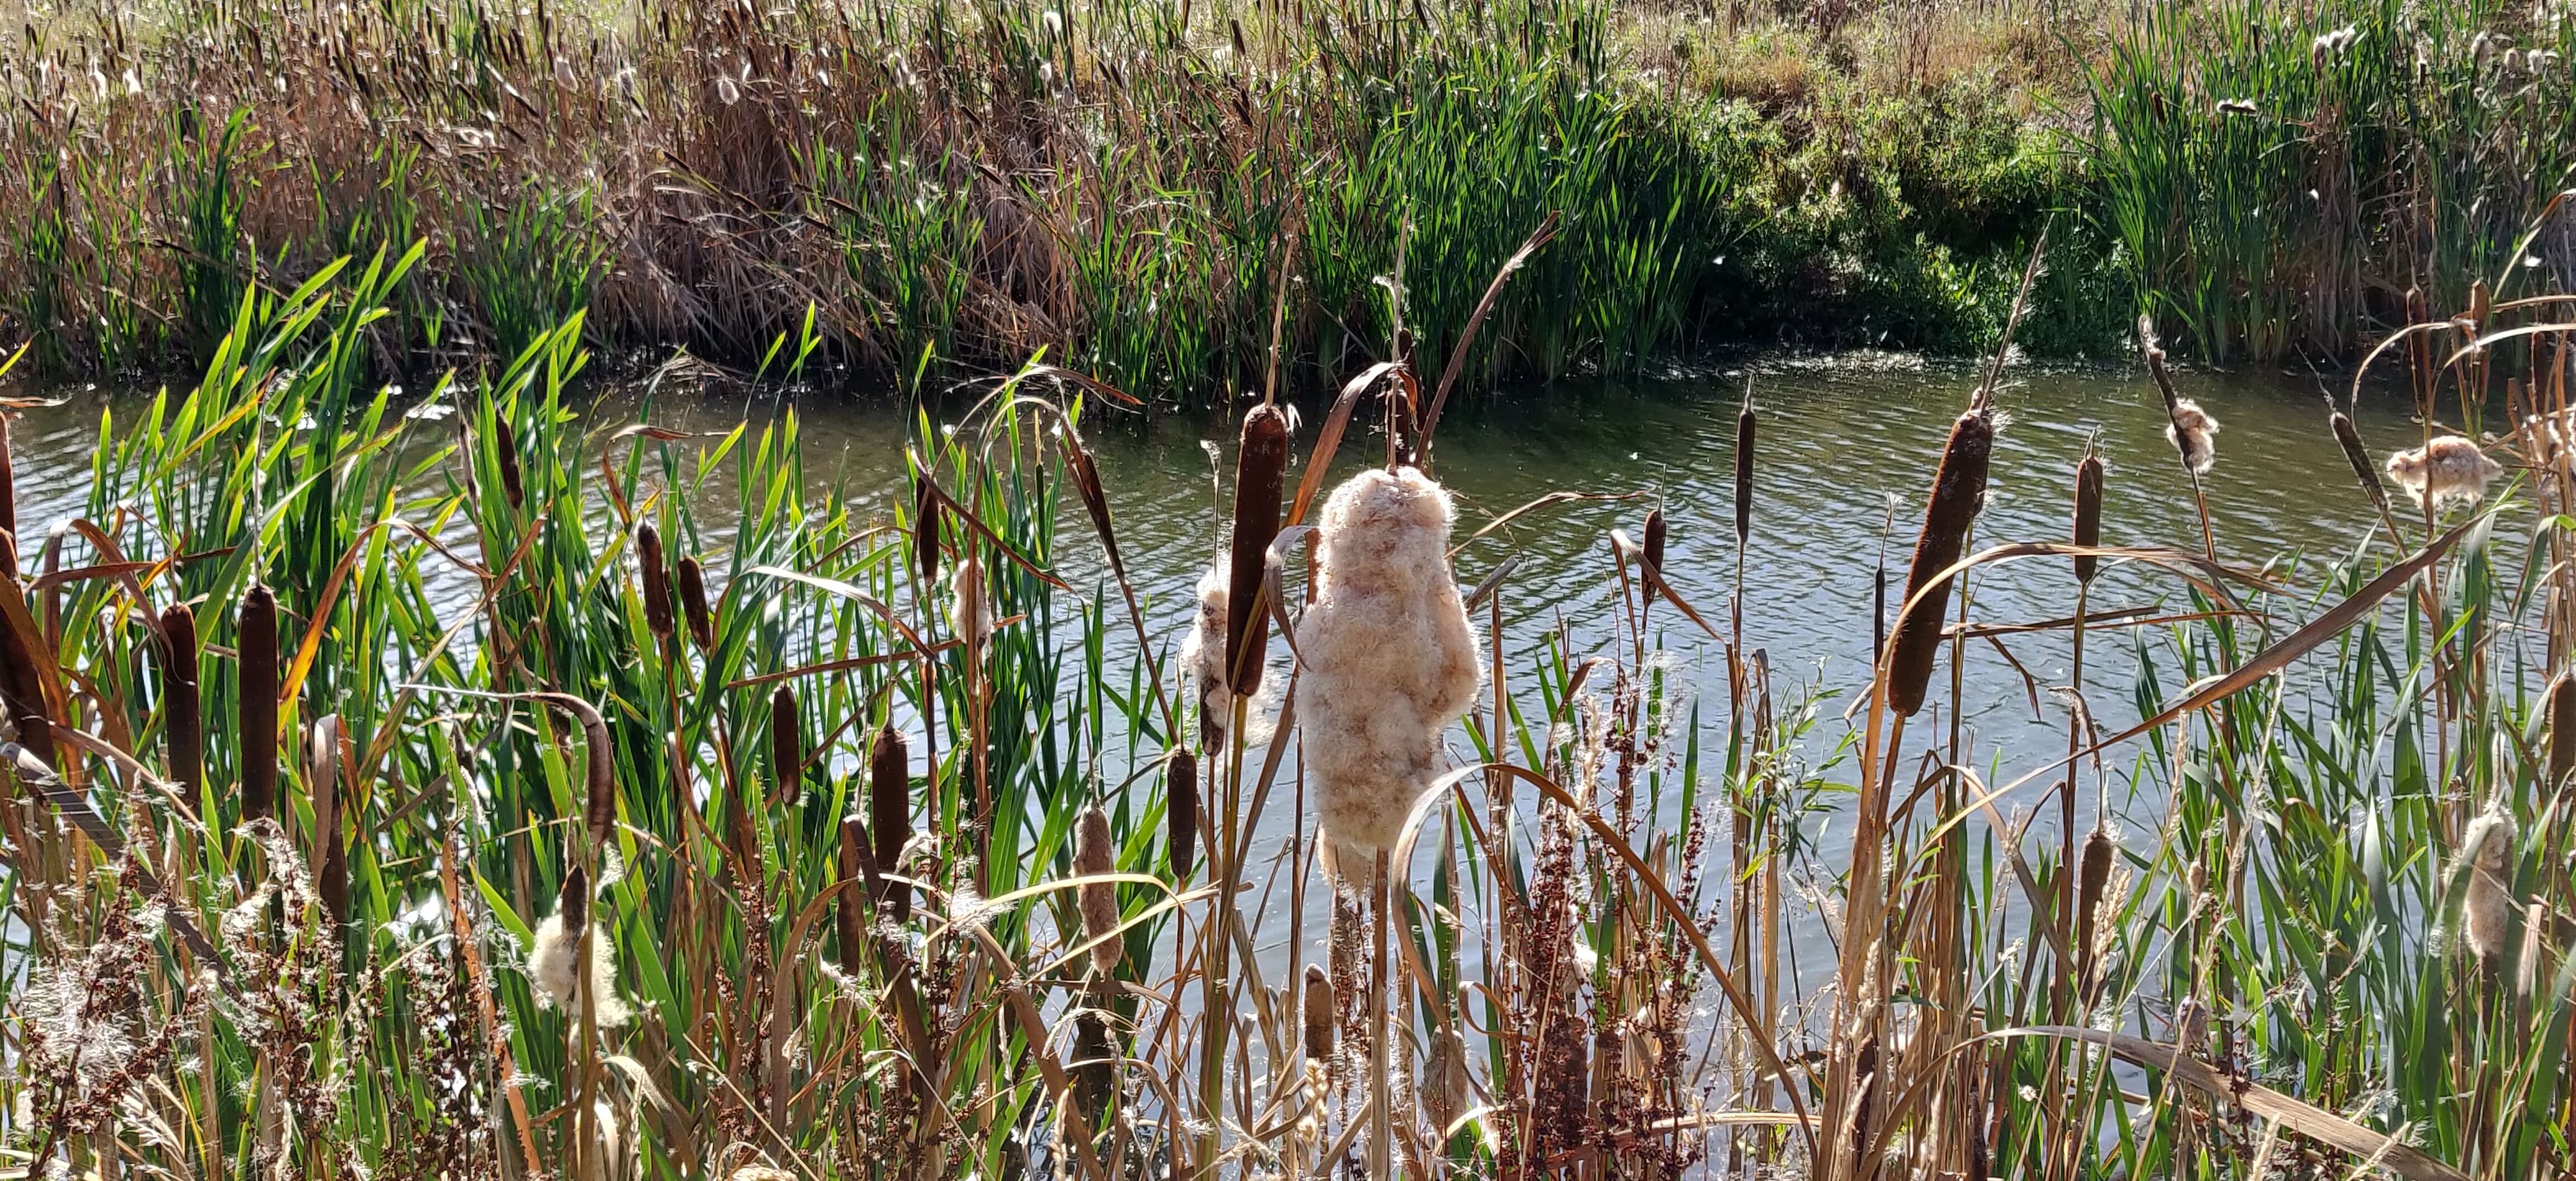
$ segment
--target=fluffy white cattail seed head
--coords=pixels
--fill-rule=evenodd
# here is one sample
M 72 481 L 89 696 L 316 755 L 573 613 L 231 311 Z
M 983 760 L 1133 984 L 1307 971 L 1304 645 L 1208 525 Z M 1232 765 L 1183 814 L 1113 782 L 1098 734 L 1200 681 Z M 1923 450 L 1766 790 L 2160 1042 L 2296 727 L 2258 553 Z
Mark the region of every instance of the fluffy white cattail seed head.
M 2215 461 L 2214 437 L 2221 430 L 2218 421 L 2192 399 L 2183 398 L 2176 401 L 2166 432 L 2166 437 L 2178 450 L 2189 469 L 2196 474 L 2206 474 Z
M 1181 652 L 1181 666 L 1187 692 L 1200 711 L 1203 746 L 1213 749 L 1229 724 L 1232 711 L 1225 640 L 1230 598 L 1228 561 L 1222 556 L 1197 582 L 1197 611 Z
M 1314 602 L 1298 626 L 1298 649 L 1305 666 L 1300 724 L 1330 868 L 1347 883 L 1369 882 L 1378 855 L 1390 851 L 1415 805 L 1437 773 L 1443 731 L 1474 703 L 1480 680 L 1479 651 L 1445 552 L 1455 512 L 1444 488 L 1410 467 L 1364 471 L 1334 490 L 1321 515 Z
M 2474 504 L 2483 499 L 2491 482 L 2503 473 L 2503 468 L 2483 452 L 2476 443 L 2464 436 L 2448 435 L 2433 439 L 2422 448 L 2394 453 L 2387 462 L 2386 470 L 2421 506 L 2428 502 L 2437 511 Z
M 2491 807 L 2471 823 L 2463 837 L 2459 855 L 2468 863 L 2462 924 L 2468 946 L 2481 962 L 2493 965 L 2504 952 L 2508 935 L 2512 902 L 2510 859 L 2517 829 L 2511 816 L 2499 807 Z
M 1092 946 L 1091 953 L 1096 969 L 1104 975 L 1115 971 L 1123 956 L 1123 941 L 1111 935 L 1121 918 L 1116 885 L 1109 881 L 1086 882 L 1078 887 L 1078 907 L 1085 940 L 1102 940 Z M 1075 822 L 1074 872 L 1079 876 L 1106 875 L 1116 873 L 1116 848 L 1108 817 L 1096 803 L 1081 811 Z
M 973 544 L 961 547 L 963 556 L 951 573 L 951 599 L 949 614 L 952 634 L 971 643 L 980 641 L 989 629 L 991 619 L 985 591 L 983 572 Z
M 570 1012 L 577 1011 L 576 988 L 581 931 L 568 930 L 561 911 L 544 919 L 534 932 L 526 966 L 530 984 L 541 1004 Z M 613 991 L 616 972 L 614 943 L 604 938 L 593 939 L 590 980 L 599 1024 L 604 1028 L 624 1024 L 629 1012 Z

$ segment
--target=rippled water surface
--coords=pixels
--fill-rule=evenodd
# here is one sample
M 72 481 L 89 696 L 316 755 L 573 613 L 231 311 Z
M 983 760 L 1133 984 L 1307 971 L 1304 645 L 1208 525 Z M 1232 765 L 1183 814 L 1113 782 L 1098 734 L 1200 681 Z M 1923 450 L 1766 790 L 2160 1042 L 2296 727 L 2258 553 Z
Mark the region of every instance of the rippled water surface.
M 1608 532 L 1637 529 L 1650 504 L 1661 502 L 1672 524 L 1667 577 L 1707 620 L 1724 630 L 1738 569 L 1731 489 L 1736 405 L 1750 381 L 1761 416 L 1751 541 L 1741 554 L 1745 645 L 1765 652 L 1782 695 L 1807 685 L 1840 692 L 1810 748 L 1829 748 L 1850 689 L 1865 681 L 1873 632 L 1874 570 L 1884 543 L 1891 581 L 1898 584 L 1939 448 L 1977 378 L 1974 366 L 1879 356 L 1771 359 L 1649 385 L 1528 392 L 1506 405 L 1452 413 L 1441 429 L 1435 470 L 1460 498 L 1460 536 L 1552 491 L 1636 495 L 1633 499 L 1566 502 L 1531 513 L 1462 550 L 1457 574 L 1471 584 L 1515 554 L 1523 560 L 1504 590 L 1506 671 L 1527 692 L 1531 655 L 1560 627 L 1582 655 L 1610 641 L 1618 608 Z M 2200 546 L 2190 487 L 2163 436 L 2163 411 L 2142 373 L 2108 368 L 2015 372 L 1999 400 L 2011 419 L 1998 444 L 1989 503 L 1977 527 L 1980 544 L 2066 537 L 2075 463 L 2093 438 L 2110 464 L 2105 542 Z M 2248 566 L 2290 554 L 2339 559 L 2375 520 L 2329 434 L 2315 380 L 2267 374 L 2187 377 L 2185 390 L 2222 420 L 2218 464 L 2205 481 L 2220 554 Z M 1130 569 L 1147 597 L 1149 629 L 1176 647 L 1189 618 L 1191 585 L 1220 538 L 1209 440 L 1231 455 L 1232 424 L 1205 418 L 1140 419 L 1095 411 L 1092 435 Z M 2049 632 L 1971 649 L 1961 709 L 1975 764 L 2027 769 L 2064 745 L 2066 713 L 2047 690 L 2068 680 L 2065 638 Z M 859 501 L 861 515 L 890 513 L 901 484 L 903 415 L 885 406 L 813 398 L 800 403 L 810 478 Z M 15 432 L 24 524 L 33 532 L 77 510 L 101 410 L 116 400 L 96 390 L 75 392 L 64 406 L 26 411 Z M 1973 613 L 1981 623 L 2035 622 L 2071 613 L 2075 582 L 2062 562 L 2029 560 L 1978 578 Z M 2088 698 L 2105 727 L 2134 722 L 2135 632 L 2101 633 L 2088 653 Z M 1722 733 L 1726 710 L 1722 650 L 1669 610 L 1655 619 L 1681 670 L 1704 696 L 1703 724 Z M 2096 612 L 2182 601 L 2172 579 L 2131 567 L 2106 572 L 2092 599 Z M 2359 425 L 2381 452 L 2418 433 L 2393 394 L 2363 399 Z M 1086 593 L 1100 575 L 1086 525 L 1069 505 L 1059 549 Z M 760 402 L 699 406 L 663 421 L 704 428 L 777 408 Z M 1353 432 L 1340 465 L 1354 468 L 1383 441 Z M 1109 642 L 1132 646 L 1122 627 Z

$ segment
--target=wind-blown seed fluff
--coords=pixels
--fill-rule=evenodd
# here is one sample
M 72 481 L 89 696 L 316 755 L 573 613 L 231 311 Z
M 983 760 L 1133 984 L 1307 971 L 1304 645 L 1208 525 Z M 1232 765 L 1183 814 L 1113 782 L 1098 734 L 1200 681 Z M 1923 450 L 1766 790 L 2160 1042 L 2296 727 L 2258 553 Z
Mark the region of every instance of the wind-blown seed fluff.
M 2504 472 L 2502 467 L 2486 455 L 2473 441 L 2463 436 L 2447 435 L 2433 439 L 2422 448 L 2394 453 L 2387 462 L 2386 470 L 2420 506 L 2428 502 L 2437 511 L 2474 504 L 2483 499 L 2490 483 Z
M 575 1012 L 578 1001 L 575 988 L 581 938 L 588 925 L 587 875 L 577 871 L 568 878 L 556 912 L 543 920 L 534 932 L 526 969 L 533 992 L 544 1006 Z M 590 988 L 599 1025 L 612 1028 L 626 1021 L 627 1010 L 614 993 L 616 967 L 613 941 L 602 938 L 592 940 Z
M 2463 907 L 2463 932 L 2470 950 L 2483 962 L 2491 964 L 2502 954 L 2508 934 L 2512 901 L 2510 860 L 2517 829 L 2511 816 L 2500 808 L 2492 806 L 2471 823 L 2462 839 L 2460 856 L 2468 862 Z
M 1298 626 L 1297 643 L 1305 667 L 1300 705 L 1305 754 L 1314 782 L 1319 825 L 1337 875 L 1355 884 L 1371 880 L 1376 856 L 1389 850 L 1436 771 L 1442 732 L 1472 705 L 1480 682 L 1478 648 L 1445 552 L 1454 514 L 1447 491 L 1415 468 L 1364 471 L 1335 490 L 1323 508 L 1314 601 Z
M 2214 437 L 2221 430 L 2217 420 L 2191 398 L 2178 398 L 2172 404 L 2166 432 L 2167 440 L 2176 447 L 2185 465 L 2195 474 L 2206 474 L 2215 463 Z
M 1229 564 L 1223 556 L 1200 577 L 1196 587 L 1198 603 L 1193 625 L 1185 640 L 1180 662 L 1187 693 L 1199 709 L 1202 748 L 1215 749 L 1231 719 L 1231 700 L 1225 640 L 1229 609 Z
M 1085 882 L 1078 888 L 1078 908 L 1085 940 L 1101 940 L 1090 949 L 1096 969 L 1105 976 L 1115 971 L 1122 960 L 1123 941 L 1111 935 L 1121 918 L 1114 882 Z M 1077 876 L 1088 877 L 1116 873 L 1116 849 L 1108 817 L 1097 804 L 1085 808 L 1076 818 L 1073 868 Z
M 962 556 L 951 575 L 951 600 L 949 620 L 954 635 L 971 643 L 980 642 L 990 628 L 990 617 L 985 597 L 983 573 L 973 545 L 962 546 Z

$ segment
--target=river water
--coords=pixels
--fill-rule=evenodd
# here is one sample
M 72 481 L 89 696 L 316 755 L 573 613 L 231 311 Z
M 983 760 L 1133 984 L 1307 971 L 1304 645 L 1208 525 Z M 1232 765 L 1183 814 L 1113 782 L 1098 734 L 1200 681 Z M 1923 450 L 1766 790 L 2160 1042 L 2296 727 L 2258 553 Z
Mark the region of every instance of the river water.
M 1820 755 L 1842 735 L 1841 711 L 1869 675 L 1875 567 L 1884 540 L 1891 584 L 1898 586 L 1945 433 L 1979 378 L 1975 364 L 1860 354 L 1768 357 L 1650 382 L 1523 392 L 1506 403 L 1453 412 L 1440 430 L 1435 471 L 1459 498 L 1460 536 L 1548 492 L 1635 494 L 1635 499 L 1571 501 L 1530 514 L 1460 553 L 1458 577 L 1471 584 L 1515 554 L 1522 560 L 1504 590 L 1506 669 L 1526 694 L 1529 658 L 1561 626 L 1581 656 L 1613 640 L 1619 598 L 1607 534 L 1618 527 L 1635 536 L 1649 506 L 1660 502 L 1672 525 L 1666 577 L 1714 625 L 1725 628 L 1739 557 L 1732 529 L 1735 411 L 1749 384 L 1760 416 L 1751 542 L 1742 555 L 1744 643 L 1765 653 L 1782 698 L 1807 687 L 1836 692 L 1807 748 Z M 2200 548 L 2190 487 L 2163 435 L 2164 410 L 2143 372 L 2119 368 L 2015 368 L 1997 400 L 2010 419 L 1997 445 L 1989 502 L 1977 526 L 1978 544 L 2067 537 L 2075 465 L 2091 439 L 2109 464 L 2105 543 Z M 2340 560 L 2376 520 L 2327 429 L 2319 381 L 2303 375 L 2184 375 L 2182 388 L 2224 424 L 2206 489 L 2220 555 L 2248 567 L 2291 555 Z M 1231 460 L 1233 424 L 1214 418 L 1128 416 L 1096 408 L 1089 431 L 1151 632 L 1177 646 L 1192 613 L 1191 588 L 1223 529 L 1208 442 Z M 2068 680 L 2066 637 L 2053 631 L 1971 649 L 1961 706 L 1973 764 L 2014 775 L 2064 751 L 2066 710 L 2047 690 Z M 809 477 L 859 501 L 860 516 L 889 514 L 901 491 L 904 414 L 881 405 L 812 397 L 800 402 Z M 31 534 L 78 510 L 106 392 L 86 389 L 59 406 L 26 410 L 14 429 L 22 524 Z M 2035 622 L 2071 613 L 2075 583 L 2064 562 L 2018 562 L 1975 580 L 1975 619 L 1985 623 Z M 2087 698 L 2105 728 L 2136 721 L 2132 689 L 2138 640 L 2165 641 L 2152 630 L 2098 633 L 2088 647 Z M 1708 738 L 1723 736 L 1726 705 L 1723 650 L 1668 610 L 1656 618 L 1682 683 L 1702 694 Z M 2095 612 L 2187 602 L 2173 578 L 2133 567 L 2107 570 L 2091 599 Z M 2366 392 L 2357 418 L 2379 454 L 2418 436 L 2398 390 Z M 1068 498 L 1059 549 L 1085 598 L 1101 574 L 1086 523 Z M 761 401 L 700 406 L 663 421 L 704 429 L 777 408 Z M 1384 444 L 1355 427 L 1336 466 L 1355 469 Z M 2162 800 L 2130 801 L 2123 827 L 2153 829 Z M 1815 835 L 1827 859 L 1840 864 L 1835 818 L 1818 818 Z M 1111 668 L 1126 668 L 1133 638 L 1113 627 Z M 2304 591 L 2319 585 L 2312 567 L 2293 580 Z M 1312 420 L 1298 434 L 1300 457 L 1313 442 Z M 1947 717 L 1920 732 L 1947 734 Z

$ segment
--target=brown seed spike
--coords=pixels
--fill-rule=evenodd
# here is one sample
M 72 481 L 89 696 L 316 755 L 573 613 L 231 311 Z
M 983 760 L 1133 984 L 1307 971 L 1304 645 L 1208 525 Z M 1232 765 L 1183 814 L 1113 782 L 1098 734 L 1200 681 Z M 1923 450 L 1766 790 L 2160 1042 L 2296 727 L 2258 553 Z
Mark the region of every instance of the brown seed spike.
M 502 485 L 506 498 L 514 510 L 524 506 L 524 486 L 515 433 L 507 417 L 496 413 L 493 441 Z
M 1193 868 L 1200 807 L 1197 757 L 1185 747 L 1176 746 L 1170 752 L 1166 766 L 1166 808 L 1168 857 L 1175 884 L 1188 881 Z
M 265 585 L 254 583 L 246 594 L 240 610 L 236 641 L 241 669 L 237 719 L 242 761 L 240 815 L 244 822 L 273 816 L 277 784 L 279 683 L 278 654 L 278 611 L 275 597 Z
M 1650 511 L 1645 521 L 1642 532 L 1641 556 L 1644 566 L 1660 580 L 1668 541 L 1668 523 L 1659 507 Z M 1644 599 L 1650 603 L 1655 595 L 1650 582 L 1644 590 Z
M 1991 414 L 1974 409 L 1957 418 L 1941 460 L 1905 588 L 1905 601 L 1888 644 L 1886 681 L 1889 708 L 1900 716 L 1910 716 L 1922 708 L 1937 655 L 1952 582 L 1945 574 L 1961 557 L 1968 532 L 1985 499 L 1994 431 Z
M 2076 479 L 2073 542 L 2080 547 L 2099 547 L 2101 516 L 2105 476 L 2105 467 L 2099 455 L 2089 450 L 2077 467 Z M 2100 558 L 2090 555 L 2079 555 L 2073 559 L 2074 572 L 2081 583 L 2089 585 L 2098 572 Z
M 2080 853 L 2074 926 L 2069 935 L 2077 962 L 2079 985 L 2089 993 L 2091 966 L 2095 958 L 2094 933 L 2100 906 L 2107 888 L 2115 846 L 2107 832 L 2097 828 L 2087 838 Z
M 1251 410 L 1243 421 L 1238 454 L 1229 575 L 1227 646 L 1232 690 L 1248 697 L 1258 690 L 1266 655 L 1267 616 L 1261 611 L 1267 552 L 1278 530 L 1289 443 L 1285 414 L 1266 403 Z
M 1092 943 L 1091 956 L 1096 970 L 1104 979 L 1116 971 L 1123 958 L 1123 941 L 1115 935 L 1121 916 L 1115 882 L 1087 881 L 1078 886 L 1078 908 L 1084 941 Z M 1075 821 L 1073 869 L 1078 877 L 1093 878 L 1116 873 L 1117 847 L 1106 812 L 1095 803 L 1079 813 Z
M 659 532 L 649 521 L 638 525 L 635 532 L 636 556 L 648 627 L 655 637 L 666 639 L 673 634 L 674 618 L 668 570 Z
M 870 828 L 875 838 L 875 860 L 880 872 L 900 872 L 902 852 L 911 839 L 911 811 L 908 745 L 902 733 L 888 726 L 876 734 L 870 761 Z M 900 923 L 909 917 L 911 901 L 909 888 L 899 882 L 884 881 L 880 901 Z
M 186 798 L 193 803 L 202 791 L 204 770 L 202 701 L 200 689 L 199 656 L 200 646 L 192 609 L 177 603 L 162 613 L 163 707 L 168 774 L 184 788 Z
M 1321 965 L 1309 963 L 1306 968 L 1301 1013 L 1304 1051 L 1309 1061 L 1327 1061 L 1333 1056 L 1338 1026 L 1335 989 L 1330 976 Z
M 925 471 L 916 479 L 914 526 L 914 561 L 922 586 L 926 589 L 937 583 L 940 559 L 940 542 L 939 503 L 932 483 Z
M 770 705 L 770 751 L 775 785 L 772 802 L 779 806 L 793 806 L 800 798 L 804 756 L 798 702 L 792 688 L 782 683 L 773 693 Z
M 702 566 L 695 557 L 682 557 L 677 564 L 677 587 L 685 621 L 691 639 L 703 653 L 712 654 L 715 646 L 714 626 L 704 585 Z
M 1748 391 L 1748 396 L 1739 411 L 1734 459 L 1734 505 L 1736 538 L 1740 549 L 1748 543 L 1751 516 L 1754 478 L 1754 459 L 1756 452 L 1757 416 Z
M 559 893 L 557 913 L 561 917 L 563 930 L 568 938 L 579 939 L 586 929 L 589 919 L 590 900 L 587 869 L 579 864 L 574 864 L 566 875 Z

